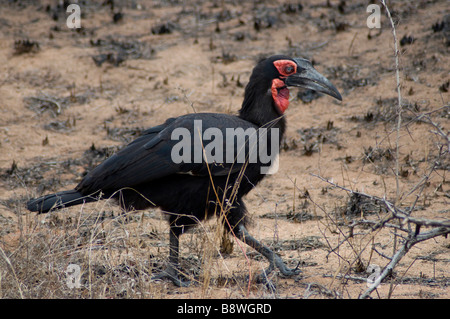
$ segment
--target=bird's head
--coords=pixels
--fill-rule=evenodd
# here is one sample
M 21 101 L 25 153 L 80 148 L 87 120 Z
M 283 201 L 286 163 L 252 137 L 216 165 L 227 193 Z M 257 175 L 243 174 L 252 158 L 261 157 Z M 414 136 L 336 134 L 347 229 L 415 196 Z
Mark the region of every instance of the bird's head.
M 343 100 L 339 92 L 333 84 L 313 67 L 310 61 L 302 58 L 292 58 L 284 56 L 275 56 L 270 58 L 266 62 L 272 69 L 271 94 L 276 106 L 281 114 L 285 112 L 289 104 L 289 87 L 299 87 L 307 89 L 311 89 L 331 96 L 341 101 Z
M 254 69 L 246 90 L 246 99 L 256 101 L 258 96 L 265 95 L 272 99 L 278 116 L 284 114 L 289 105 L 289 87 L 299 87 L 313 90 L 327 94 L 339 100 L 342 100 L 340 93 L 330 81 L 316 70 L 308 60 L 301 58 L 292 58 L 288 56 L 281 55 L 277 55 L 261 60 Z M 247 107 L 244 100 L 243 108 Z

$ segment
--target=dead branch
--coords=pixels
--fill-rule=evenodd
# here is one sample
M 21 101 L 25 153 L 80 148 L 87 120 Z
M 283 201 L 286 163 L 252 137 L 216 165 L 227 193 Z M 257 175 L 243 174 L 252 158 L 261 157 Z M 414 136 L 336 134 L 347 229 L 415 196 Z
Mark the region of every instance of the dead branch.
M 396 252 L 393 256 L 390 262 L 383 270 L 380 275 L 376 278 L 374 282 L 359 298 L 362 299 L 368 298 L 371 292 L 376 289 L 379 285 L 386 277 L 392 273 L 395 267 L 402 258 L 414 245 L 418 243 L 432 238 L 450 233 L 450 227 L 439 227 L 431 230 L 427 232 L 420 234 L 415 234 L 406 240 Z
M 377 223 L 373 228 L 373 230 L 386 225 L 387 222 L 395 218 L 402 220 L 402 226 L 408 223 L 412 223 L 420 226 L 435 227 L 441 227 L 450 228 L 450 219 L 440 220 L 427 219 L 425 218 L 411 217 L 409 213 L 402 209 L 396 206 L 385 198 L 367 194 L 362 192 L 355 191 L 345 187 L 339 185 L 334 182 L 315 174 L 310 174 L 315 177 L 316 177 L 329 184 L 336 188 L 343 190 L 351 194 L 355 194 L 361 196 L 374 200 L 384 204 L 391 215 Z
M 312 174 L 314 176 L 330 184 L 336 188 L 343 190 L 349 193 L 369 198 L 385 205 L 390 214 L 378 221 L 361 220 L 355 221 L 349 226 L 351 229 L 350 234 L 353 233 L 352 229 L 359 224 L 372 224 L 372 231 L 385 227 L 391 227 L 407 233 L 407 237 L 403 237 L 403 242 L 399 248 L 395 250 L 392 257 L 382 256 L 390 260 L 390 261 L 373 283 L 360 297 L 361 299 L 368 298 L 371 292 L 376 289 L 383 280 L 392 273 L 398 263 L 415 244 L 440 236 L 447 236 L 450 232 L 450 219 L 440 220 L 413 217 L 407 212 L 386 199 L 371 195 L 361 192 L 357 192 L 337 184 L 318 175 Z M 432 227 L 431 230 L 420 233 L 421 227 Z M 388 223 L 395 219 L 400 220 L 399 224 Z M 348 235 L 339 245 L 340 245 L 348 239 L 352 235 Z M 403 227 L 408 224 L 408 229 Z M 412 223 L 413 227 L 410 227 Z

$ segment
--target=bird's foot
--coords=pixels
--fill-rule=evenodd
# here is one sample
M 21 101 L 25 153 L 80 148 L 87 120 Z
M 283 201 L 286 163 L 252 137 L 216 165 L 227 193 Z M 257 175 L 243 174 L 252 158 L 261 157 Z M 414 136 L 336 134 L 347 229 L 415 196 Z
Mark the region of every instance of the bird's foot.
M 185 277 L 178 269 L 173 266 L 169 265 L 167 268 L 162 271 L 157 275 L 152 277 L 152 280 L 161 280 L 168 279 L 172 281 L 176 286 L 181 287 L 187 287 L 190 285 L 190 281 L 187 279 Z
M 290 277 L 295 276 L 301 273 L 301 269 L 298 269 L 300 262 L 298 264 L 295 269 L 288 268 L 278 256 L 274 255 L 275 256 L 273 262 L 271 262 L 269 267 L 261 272 L 257 277 L 256 275 L 256 282 L 259 283 L 266 285 L 266 287 L 270 289 L 271 290 L 276 290 L 276 286 L 274 284 L 271 280 L 269 276 L 272 273 L 276 266 L 280 271 L 283 276 Z
M 301 271 L 299 268 L 300 262 L 298 263 L 296 267 L 292 269 L 287 267 L 283 262 L 278 256 L 275 256 L 275 264 L 282 274 L 287 277 L 295 276 L 301 273 Z

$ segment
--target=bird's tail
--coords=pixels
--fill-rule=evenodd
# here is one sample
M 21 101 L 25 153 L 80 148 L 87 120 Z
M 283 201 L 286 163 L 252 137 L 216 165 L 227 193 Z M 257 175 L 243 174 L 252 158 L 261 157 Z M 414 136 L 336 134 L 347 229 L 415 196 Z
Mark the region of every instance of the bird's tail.
M 82 204 L 86 202 L 91 202 L 97 200 L 95 197 L 85 196 L 76 190 L 70 190 L 68 191 L 64 191 L 53 194 L 48 195 L 35 199 L 28 201 L 27 206 L 28 210 L 35 212 L 42 213 L 46 213 L 53 209 L 60 209 L 66 207 Z

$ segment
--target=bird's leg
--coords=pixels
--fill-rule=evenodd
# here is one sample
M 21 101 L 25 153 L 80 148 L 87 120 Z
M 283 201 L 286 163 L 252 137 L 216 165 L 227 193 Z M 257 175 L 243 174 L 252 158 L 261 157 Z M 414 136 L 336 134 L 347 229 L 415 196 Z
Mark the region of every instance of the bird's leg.
M 296 275 L 301 272 L 298 268 L 291 269 L 286 266 L 280 257 L 276 254 L 269 248 L 257 240 L 249 234 L 247 230 L 242 224 L 237 227 L 236 235 L 239 239 L 260 253 L 267 258 L 270 264 L 268 268 L 261 275 L 262 279 L 266 278 L 269 273 L 272 272 L 275 266 L 280 270 L 283 275 L 287 276 L 291 276 Z
M 166 278 L 171 280 L 176 286 L 181 287 L 185 287 L 189 286 L 190 282 L 182 277 L 185 277 L 181 273 L 179 269 L 179 235 L 175 228 L 171 226 L 170 233 L 170 237 L 169 250 L 170 248 L 169 257 L 169 263 L 167 267 L 158 275 L 151 278 L 157 280 Z

